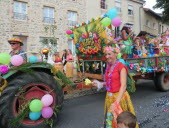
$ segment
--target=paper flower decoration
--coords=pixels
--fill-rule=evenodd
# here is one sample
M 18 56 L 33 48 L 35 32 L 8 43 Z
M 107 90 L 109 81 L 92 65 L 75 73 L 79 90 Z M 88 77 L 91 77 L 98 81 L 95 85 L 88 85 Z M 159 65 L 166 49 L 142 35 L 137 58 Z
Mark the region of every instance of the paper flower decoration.
M 88 79 L 85 79 L 85 85 L 89 85 L 93 83 Z

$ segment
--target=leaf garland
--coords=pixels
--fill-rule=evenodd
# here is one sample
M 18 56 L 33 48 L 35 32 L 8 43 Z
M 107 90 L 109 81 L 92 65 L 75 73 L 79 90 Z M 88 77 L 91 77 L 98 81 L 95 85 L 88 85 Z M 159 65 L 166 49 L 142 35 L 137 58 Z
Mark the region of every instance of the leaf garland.
M 24 107 L 22 107 L 20 112 L 17 117 L 10 121 L 9 128 L 18 128 L 18 123 L 24 119 L 29 113 L 30 112 L 29 107 L 30 102 L 27 102 Z

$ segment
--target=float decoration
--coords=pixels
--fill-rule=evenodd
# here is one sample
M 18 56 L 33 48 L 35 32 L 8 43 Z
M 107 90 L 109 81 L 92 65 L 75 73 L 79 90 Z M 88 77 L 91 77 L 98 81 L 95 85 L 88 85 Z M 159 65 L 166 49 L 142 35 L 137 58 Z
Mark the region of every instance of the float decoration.
M 74 38 L 74 43 L 76 47 L 76 51 L 77 55 L 83 58 L 90 57 L 90 58 L 97 57 L 97 58 L 102 57 L 103 54 L 102 49 L 106 44 L 106 34 L 105 29 L 102 25 L 101 22 L 101 18 L 98 18 L 98 20 L 91 20 L 90 24 L 86 25 L 84 25 L 73 30 Z

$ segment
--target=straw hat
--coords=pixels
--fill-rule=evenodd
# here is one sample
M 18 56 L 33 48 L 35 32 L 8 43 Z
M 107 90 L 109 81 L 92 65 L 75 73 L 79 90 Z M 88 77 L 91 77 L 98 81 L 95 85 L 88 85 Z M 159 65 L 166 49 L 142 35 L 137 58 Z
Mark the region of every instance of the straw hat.
M 8 40 L 9 44 L 11 42 L 17 42 L 21 44 L 22 47 L 23 45 L 22 39 L 21 41 L 19 38 L 12 38 Z

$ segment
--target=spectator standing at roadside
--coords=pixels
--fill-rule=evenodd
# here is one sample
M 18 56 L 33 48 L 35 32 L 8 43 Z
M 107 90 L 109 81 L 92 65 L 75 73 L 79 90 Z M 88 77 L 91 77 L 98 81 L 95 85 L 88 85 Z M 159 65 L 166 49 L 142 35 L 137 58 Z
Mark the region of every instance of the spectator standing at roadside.
M 64 69 L 64 72 L 66 72 L 66 66 L 65 66 L 67 62 L 66 60 L 67 56 L 67 50 L 65 48 L 63 51 L 62 57 L 62 61 Z

